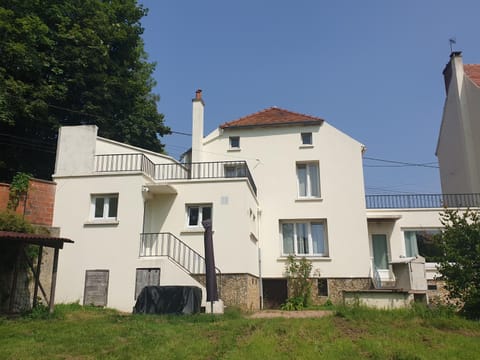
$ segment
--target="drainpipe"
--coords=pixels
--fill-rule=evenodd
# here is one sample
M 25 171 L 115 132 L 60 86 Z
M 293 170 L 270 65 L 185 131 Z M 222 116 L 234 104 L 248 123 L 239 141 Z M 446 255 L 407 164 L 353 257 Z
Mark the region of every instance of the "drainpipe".
M 262 266 L 261 253 L 261 249 L 259 246 L 258 250 L 258 254 L 259 272 L 259 290 L 260 294 L 259 298 L 260 304 L 260 309 L 263 309 L 263 291 L 262 272 Z
M 262 268 L 261 248 L 262 247 L 258 246 L 258 255 L 259 277 L 259 295 L 260 309 L 264 309 L 263 289 Z M 257 228 L 258 244 L 260 244 L 260 238 L 261 240 L 260 232 L 261 210 L 257 208 Z

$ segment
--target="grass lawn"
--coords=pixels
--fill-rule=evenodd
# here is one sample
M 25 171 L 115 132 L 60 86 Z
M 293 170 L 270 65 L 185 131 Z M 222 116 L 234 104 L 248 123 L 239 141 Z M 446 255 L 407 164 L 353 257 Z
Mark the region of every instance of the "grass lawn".
M 58 305 L 54 316 L 48 317 L 41 313 L 14 319 L 0 318 L 0 359 L 250 359 L 462 359 L 480 359 L 480 322 L 465 320 L 449 313 L 418 308 L 408 310 L 384 311 L 361 308 L 338 308 L 335 315 L 320 318 L 294 319 L 279 318 L 267 319 L 252 319 L 235 311 L 219 316 L 206 315 L 178 316 L 125 315 L 114 311 L 74 305 Z

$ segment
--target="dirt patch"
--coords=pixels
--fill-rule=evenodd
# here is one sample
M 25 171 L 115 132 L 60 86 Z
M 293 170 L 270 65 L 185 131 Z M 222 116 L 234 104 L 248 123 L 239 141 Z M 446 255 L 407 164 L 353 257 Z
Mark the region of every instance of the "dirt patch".
M 250 318 L 274 318 L 278 317 L 287 318 L 316 318 L 333 315 L 334 312 L 329 310 L 315 310 L 293 311 L 271 310 L 264 310 L 255 313 L 250 316 Z

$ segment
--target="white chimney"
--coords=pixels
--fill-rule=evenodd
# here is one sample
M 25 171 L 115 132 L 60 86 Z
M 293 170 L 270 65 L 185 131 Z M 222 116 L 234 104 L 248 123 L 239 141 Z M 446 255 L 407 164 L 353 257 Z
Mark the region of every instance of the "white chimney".
M 98 128 L 94 125 L 79 125 L 77 126 L 64 126 L 59 129 L 57 144 L 57 148 L 55 170 L 54 176 L 66 176 L 91 174 L 94 169 L 94 164 L 96 149 L 97 132 Z
M 192 101 L 192 162 L 202 162 L 202 153 L 204 130 L 204 103 L 202 97 L 202 90 L 198 89 L 196 92 L 195 97 Z

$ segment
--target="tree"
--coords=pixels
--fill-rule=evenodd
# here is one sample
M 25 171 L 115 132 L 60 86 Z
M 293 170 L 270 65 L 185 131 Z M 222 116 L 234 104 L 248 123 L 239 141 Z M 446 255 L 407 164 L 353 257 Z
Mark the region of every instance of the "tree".
M 9 180 L 13 174 L 19 171 L 28 172 L 37 177 L 49 178 L 53 171 L 57 131 L 60 125 L 79 124 L 96 124 L 99 128 L 99 135 L 160 152 L 164 150 L 158 137 L 169 133 L 169 128 L 164 125 L 163 116 L 157 109 L 158 96 L 151 93 L 155 83 L 152 77 L 155 65 L 148 62 L 141 37 L 143 30 L 140 21 L 148 12 L 134 0 L 3 0 L 0 8 L 0 179 Z
M 446 283 L 446 288 L 450 293 L 450 298 L 460 300 L 460 305 L 462 305 L 462 311 L 467 317 L 480 319 L 480 212 L 477 210 L 468 210 L 461 213 L 456 210 L 447 209 L 441 216 L 441 221 L 445 228 L 442 233 L 440 244 L 444 254 L 439 263 L 439 271 Z

